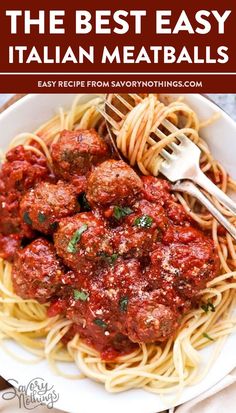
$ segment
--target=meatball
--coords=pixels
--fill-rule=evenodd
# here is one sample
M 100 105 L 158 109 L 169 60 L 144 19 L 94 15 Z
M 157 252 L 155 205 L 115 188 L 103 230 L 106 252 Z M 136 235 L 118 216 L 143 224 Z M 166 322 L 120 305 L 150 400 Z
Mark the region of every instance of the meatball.
M 64 263 L 71 269 L 88 273 L 96 267 L 97 263 L 107 257 L 111 256 L 113 252 L 109 240 L 109 234 L 102 219 L 98 218 L 91 212 L 84 212 L 71 217 L 62 219 L 59 224 L 59 227 L 54 236 L 55 247 L 59 256 L 63 259 Z
M 0 171 L 0 232 L 5 235 L 21 232 L 21 222 L 19 214 L 19 201 L 23 193 L 40 181 L 52 178 L 48 169 L 45 157 L 37 155 L 31 151 L 25 150 L 23 146 L 17 146 L 9 151 L 6 155 L 6 161 L 4 162 Z
M 150 274 L 157 274 L 154 280 L 151 279 L 150 282 L 154 282 L 156 288 L 162 288 L 166 291 L 167 285 L 171 285 L 179 294 L 187 299 L 194 300 L 201 289 L 205 288 L 207 282 L 214 278 L 217 274 L 219 267 L 219 259 L 212 240 L 195 228 L 188 226 L 183 227 L 177 226 L 168 229 L 163 239 L 163 244 L 156 245 L 156 249 L 151 255 L 152 266 L 156 270 Z
M 76 287 L 68 302 L 67 311 L 66 316 L 76 324 L 76 329 L 79 333 L 81 337 L 101 351 L 103 356 L 104 352 L 109 352 L 109 347 L 117 351 L 128 350 L 132 344 L 124 333 L 124 327 L 128 303 L 131 298 L 136 295 L 145 285 L 145 281 L 143 281 L 139 263 L 137 259 L 125 260 L 118 258 L 114 264 L 103 268 L 100 274 L 91 278 L 84 276 L 84 274 L 75 274 Z M 123 348 L 124 343 L 127 345 Z
M 154 248 L 153 242 L 154 243 L 158 236 L 158 231 L 153 228 L 141 229 L 135 226 L 131 227 L 127 225 L 122 226 L 117 228 L 112 231 L 112 244 L 114 249 L 120 256 L 131 257 L 141 257 L 148 256 L 149 252 Z
M 99 165 L 89 176 L 87 188 L 87 197 L 91 206 L 101 205 L 105 205 L 107 206 L 113 204 L 123 205 L 128 204 L 135 199 L 142 189 L 142 184 L 141 180 L 131 167 L 122 161 L 108 160 Z
M 6 157 L 6 161 L 3 165 L 0 174 L 0 178 L 3 182 L 4 188 L 7 193 L 13 190 L 17 190 L 23 193 L 24 192 L 39 182 L 46 179 L 51 179 L 53 178 L 50 174 L 47 164 L 46 158 L 44 156 L 36 155 L 33 151 L 27 150 L 22 146 L 20 145 L 7 152 Z
M 62 131 L 59 140 L 52 145 L 51 152 L 55 171 L 58 176 L 66 180 L 70 180 L 74 177 L 84 175 L 90 170 L 92 166 L 102 162 L 109 157 L 109 150 L 107 145 L 94 129 L 79 129 L 81 130 L 70 131 L 66 130 Z
M 110 207 L 105 213 L 106 216 L 108 212 L 111 218 L 114 222 L 114 217 L 117 217 L 116 221 L 119 225 L 112 230 L 112 243 L 116 252 L 120 255 L 140 257 L 147 257 L 152 250 L 155 249 L 155 243 L 161 240 L 163 232 L 169 223 L 164 209 L 161 205 L 155 204 L 144 199 L 141 199 L 134 203 L 131 208 L 124 207 Z
M 142 179 L 143 187 L 143 195 L 146 200 L 153 202 L 158 202 L 159 205 L 163 205 L 166 200 L 169 199 L 170 195 L 170 185 L 167 180 L 158 178 L 151 176 L 142 176 L 141 181 Z
M 39 184 L 34 188 L 28 191 L 23 197 L 20 204 L 20 215 L 23 222 L 29 225 L 34 229 L 46 234 L 52 233 L 55 229 L 58 222 L 61 218 L 69 216 L 79 211 L 79 206 L 74 189 L 70 184 L 60 181 L 56 184 L 52 184 L 47 182 L 43 182 Z
M 179 314 L 169 307 L 159 303 L 157 299 L 148 295 L 146 299 L 145 297 L 140 301 L 140 297 L 138 301 L 134 300 L 129 304 L 127 314 L 125 325 L 128 337 L 131 341 L 139 343 L 151 343 L 157 341 L 162 341 L 166 340 L 175 332 L 179 322 Z
M 181 204 L 178 203 L 176 197 L 170 193 L 170 186 L 169 182 L 163 179 L 156 178 L 152 176 L 145 176 L 141 178 L 143 183 L 143 197 L 148 201 L 154 202 L 155 208 L 162 206 L 164 207 L 167 217 L 172 221 L 176 223 L 187 221 L 191 221 L 190 216 L 186 212 Z
M 52 244 L 45 239 L 39 238 L 23 249 L 18 251 L 14 261 L 12 273 L 13 286 L 16 293 L 17 294 L 24 299 L 35 299 L 42 303 L 44 303 L 50 299 L 56 291 L 58 286 L 60 283 L 63 276 L 63 269 L 58 258 L 57 258 L 55 250 Z

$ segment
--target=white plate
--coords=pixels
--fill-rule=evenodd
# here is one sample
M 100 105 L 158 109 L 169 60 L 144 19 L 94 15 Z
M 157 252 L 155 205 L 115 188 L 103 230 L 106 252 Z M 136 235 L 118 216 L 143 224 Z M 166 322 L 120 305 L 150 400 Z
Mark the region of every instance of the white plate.
M 0 374 L 7 379 L 13 378 L 21 384 L 26 384 L 35 377 L 41 377 L 54 387 L 59 394 L 59 399 L 55 406 L 68 412 L 76 412 L 91 413 L 96 410 L 105 413 L 118 413 L 129 410 L 138 413 L 155 413 L 170 407 L 162 402 L 159 396 L 140 390 L 134 390 L 115 395 L 106 393 L 103 386 L 88 379 L 76 381 L 62 378 L 53 374 L 45 361 L 35 365 L 25 365 L 16 361 L 5 353 L 0 346 Z M 0 115 L 0 145 L 4 150 L 10 141 L 17 133 L 34 130 L 43 122 L 47 120 L 56 113 L 57 107 L 62 106 L 68 108 L 75 95 L 69 94 L 48 94 L 38 95 L 29 95 L 15 104 Z M 220 161 L 231 175 L 236 179 L 236 164 L 235 160 L 236 146 L 236 125 L 229 116 L 205 98 L 197 94 L 190 94 L 185 96 L 186 100 L 197 113 L 202 121 L 210 117 L 216 110 L 221 112 L 220 119 L 205 129 L 202 135 L 208 142 L 215 158 Z M 231 335 L 227 340 L 222 351 L 207 376 L 199 384 L 186 388 L 177 403 L 180 404 L 197 396 L 214 385 L 233 369 L 236 365 L 236 353 L 235 349 L 236 335 Z M 7 342 L 6 345 L 20 355 L 26 354 L 16 343 Z M 209 359 L 213 346 L 212 345 L 202 351 L 203 365 Z M 67 371 L 75 371 L 74 365 L 64 365 Z M 86 95 L 86 100 L 94 95 Z

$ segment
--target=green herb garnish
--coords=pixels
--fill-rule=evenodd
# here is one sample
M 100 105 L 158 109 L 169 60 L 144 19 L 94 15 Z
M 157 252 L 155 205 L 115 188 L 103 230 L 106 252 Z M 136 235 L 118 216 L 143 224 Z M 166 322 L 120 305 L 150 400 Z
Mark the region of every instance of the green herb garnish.
M 134 212 L 132 210 L 132 209 L 128 207 L 123 207 L 115 206 L 113 210 L 113 216 L 118 220 L 119 220 L 124 217 L 129 215 Z
M 140 228 L 150 228 L 153 222 L 153 218 L 148 215 L 142 215 L 142 216 L 135 219 L 134 224 L 136 226 Z
M 84 291 L 80 291 L 75 289 L 73 292 L 74 296 L 74 299 L 77 300 L 83 301 L 87 301 L 87 300 L 89 296 L 89 294 L 88 293 Z
M 82 202 L 83 208 L 85 211 L 90 211 L 91 209 L 91 208 L 87 199 L 86 194 L 83 194 L 82 198 Z
M 88 225 L 87 224 L 83 224 L 78 230 L 76 230 L 68 245 L 67 250 L 70 253 L 76 253 L 77 249 L 76 244 L 80 241 L 81 237 L 82 234 L 88 229 Z
M 98 254 L 100 255 L 99 256 L 110 265 L 113 265 L 118 258 L 119 256 L 119 254 L 115 253 L 111 255 L 106 254 L 108 253 L 102 252 Z
M 203 336 L 204 337 L 211 341 L 213 341 L 215 340 L 211 337 L 205 332 L 202 334 Z
M 208 301 L 208 302 L 201 305 L 201 307 L 206 313 L 210 310 L 211 312 L 215 312 L 215 308 L 214 304 Z
M 80 204 L 83 211 L 91 211 L 91 208 L 88 201 L 85 193 L 80 194 L 77 198 L 78 200 L 79 205 Z
M 123 296 L 125 297 L 121 297 L 121 299 L 119 301 L 119 305 L 120 309 L 122 312 L 126 312 L 127 310 L 128 302 L 129 300 L 127 296 Z
M 23 219 L 26 224 L 31 225 L 32 225 L 32 221 L 29 215 L 29 212 L 25 212 L 23 216 Z
M 58 222 L 54 222 L 50 224 L 50 228 L 52 231 L 56 231 L 58 227 Z
M 94 323 L 98 326 L 105 329 L 106 327 L 107 329 L 107 323 L 102 320 L 103 319 L 96 318 L 95 320 L 94 318 Z
M 47 218 L 45 214 L 41 212 L 39 212 L 38 215 L 38 221 L 41 223 L 45 222 Z

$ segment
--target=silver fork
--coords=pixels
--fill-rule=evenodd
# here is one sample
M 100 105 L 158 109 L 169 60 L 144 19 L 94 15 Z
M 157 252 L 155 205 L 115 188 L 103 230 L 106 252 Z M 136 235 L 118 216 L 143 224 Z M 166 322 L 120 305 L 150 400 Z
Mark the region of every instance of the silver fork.
M 182 180 L 184 181 L 179 181 L 171 186 L 173 191 L 184 192 L 189 194 L 193 196 L 201 202 L 209 211 L 215 218 L 229 233 L 236 241 L 236 227 L 232 224 L 230 222 L 214 205 L 198 188 L 198 187 L 188 180 Z
M 216 198 L 216 199 L 233 213 L 236 214 L 236 203 L 214 184 L 202 171 L 199 167 L 201 151 L 189 138 L 183 134 L 177 138 L 181 143 L 178 145 L 174 143 L 171 145 L 172 153 L 170 153 L 164 149 L 161 152 L 161 156 L 166 160 L 161 163 L 160 169 L 161 173 L 167 177 L 172 183 L 180 180 L 187 179 L 192 181 L 204 189 Z M 175 132 L 178 130 L 172 123 L 167 120 L 163 120 L 163 126 L 171 132 Z
M 168 178 L 171 182 L 176 183 L 171 187 L 175 191 L 184 192 L 188 193 L 197 198 L 226 229 L 236 241 L 236 227 L 229 222 L 223 215 L 193 183 L 194 182 L 203 188 L 217 199 L 232 212 L 236 215 L 236 204 L 222 191 L 215 185 L 206 176 L 201 170 L 199 164 L 201 151 L 191 140 L 182 134 L 178 139 L 180 144 L 173 143 L 169 145 L 173 153 L 170 153 L 164 149 L 160 153 L 164 160 L 163 161 L 160 168 L 161 173 Z M 115 129 L 119 129 L 119 123 L 116 121 L 107 113 L 106 108 L 109 107 L 122 121 L 125 116 L 119 109 L 114 106 L 110 100 L 105 99 L 105 108 L 98 107 L 99 111 L 106 120 L 109 134 L 112 144 L 117 155 L 122 158 L 115 141 L 111 130 L 110 125 Z M 179 130 L 168 120 L 163 120 L 162 124 L 170 133 L 175 132 Z M 125 107 L 129 111 L 134 107 L 118 94 L 113 94 Z M 139 102 L 142 98 L 136 94 L 129 94 L 134 100 Z M 167 136 L 158 128 L 156 134 L 159 138 Z

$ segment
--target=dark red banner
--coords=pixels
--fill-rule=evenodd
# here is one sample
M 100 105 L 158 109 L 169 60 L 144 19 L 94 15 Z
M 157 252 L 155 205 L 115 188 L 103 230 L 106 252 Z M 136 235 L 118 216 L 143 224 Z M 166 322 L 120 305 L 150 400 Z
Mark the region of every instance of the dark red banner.
M 5 92 L 41 92 L 93 92 L 114 90 L 122 92 L 132 89 L 139 91 L 153 91 L 159 88 L 164 92 L 181 92 L 186 93 L 197 92 L 236 93 L 236 58 L 235 39 L 236 3 L 231 0 L 220 2 L 213 0 L 193 2 L 182 0 L 181 2 L 171 1 L 164 3 L 160 1 L 106 1 L 68 2 L 57 0 L 34 2 L 27 0 L 20 1 L 2 0 L 0 6 L 1 41 L 0 52 L 0 91 Z

